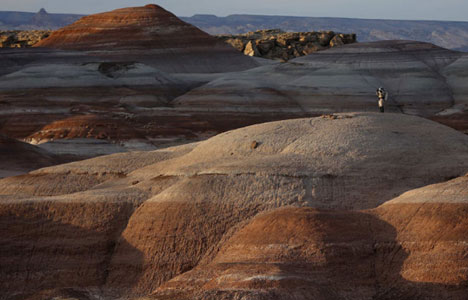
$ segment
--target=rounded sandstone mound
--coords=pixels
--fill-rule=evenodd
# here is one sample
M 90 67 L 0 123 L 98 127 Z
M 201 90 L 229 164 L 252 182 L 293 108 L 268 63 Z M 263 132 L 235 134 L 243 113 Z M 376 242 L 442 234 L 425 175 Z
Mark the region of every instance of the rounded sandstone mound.
M 295 182 L 298 186 L 289 188 L 298 190 L 294 201 L 304 205 L 325 208 L 347 208 L 358 209 L 375 207 L 407 190 L 460 176 L 468 171 L 468 136 L 437 123 L 416 117 L 398 114 L 350 113 L 325 116 L 316 118 L 281 121 L 252 126 L 224 133 L 199 144 L 195 149 L 186 155 L 135 171 L 134 176 L 140 177 L 155 176 L 196 176 L 208 178 L 234 178 L 238 184 L 244 177 L 252 185 L 251 190 L 270 185 L 272 180 Z M 181 186 L 167 193 L 167 198 L 180 197 L 188 187 Z
M 147 5 L 143 7 L 130 7 L 84 17 L 72 24 L 54 32 L 50 37 L 38 43 L 34 47 L 42 47 L 85 50 L 98 49 L 129 48 L 182 48 L 213 45 L 219 43 L 216 39 L 193 26 L 184 22 L 158 5 Z

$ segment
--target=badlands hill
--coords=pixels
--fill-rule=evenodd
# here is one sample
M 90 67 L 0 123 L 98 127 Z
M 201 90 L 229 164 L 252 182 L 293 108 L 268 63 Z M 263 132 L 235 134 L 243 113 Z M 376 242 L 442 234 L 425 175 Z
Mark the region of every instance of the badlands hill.
M 467 90 L 465 82 L 468 75 L 466 66 L 468 55 L 440 48 L 430 44 L 408 41 L 385 41 L 369 43 L 358 43 L 330 49 L 292 60 L 287 63 L 264 66 L 239 73 L 227 74 L 187 93 L 174 100 L 174 106 L 195 111 L 210 111 L 219 113 L 234 112 L 241 114 L 245 113 L 295 115 L 316 115 L 341 111 L 376 111 L 375 89 L 383 86 L 389 93 L 389 100 L 386 105 L 389 111 L 418 115 L 433 119 L 463 131 L 468 131 L 467 114 Z
M 0 85 L 0 103 L 6 116 L 0 123 L 0 131 L 8 136 L 42 144 L 50 150 L 46 143 L 69 143 L 77 145 L 74 141 L 85 138 L 92 144 L 97 143 L 108 150 L 97 151 L 94 155 L 123 151 L 127 149 L 147 149 L 160 145 L 200 139 L 228 130 L 262 122 L 319 115 L 339 111 L 377 111 L 375 89 L 383 85 L 391 95 L 386 105 L 388 111 L 420 115 L 448 125 L 461 131 L 468 131 L 466 100 L 468 92 L 464 83 L 468 75 L 466 71 L 467 55 L 417 42 L 389 41 L 348 45 L 316 53 L 284 63 L 277 63 L 261 66 L 256 61 L 233 50 L 232 55 L 248 64 L 242 72 L 227 72 L 237 67 L 226 58 L 224 64 L 210 64 L 197 68 L 196 55 L 192 73 L 183 73 L 176 63 L 166 70 L 169 60 L 161 64 L 157 62 L 114 61 L 111 57 L 100 57 L 85 51 L 69 51 L 40 49 L 2 50 Z M 225 73 L 201 73 L 211 67 L 225 69 Z M 86 153 L 93 154 L 86 146 Z
M 238 55 L 235 50 L 215 38 L 193 26 L 180 20 L 173 14 L 154 4 L 150 4 L 143 7 L 134 7 L 119 9 L 109 12 L 84 17 L 72 24 L 52 33 L 50 37 L 39 42 L 35 47 L 42 47 L 60 49 L 96 51 L 93 53 L 100 57 L 109 57 L 115 61 L 135 61 L 144 62 L 164 71 L 177 72 L 214 72 L 241 71 L 255 64 L 248 59 Z
M 174 15 L 155 5 L 143 7 L 130 8 L 88 17 L 58 32 L 42 42 L 49 48 L 19 49 L 0 49 L 0 105 L 5 116 L 0 123 L 0 132 L 10 137 L 40 144 L 45 150 L 60 151 L 88 157 L 133 149 L 153 149 L 163 144 L 198 139 L 217 126 L 198 116 L 193 117 L 183 112 L 171 113 L 171 100 L 225 72 L 241 71 L 259 66 L 258 62 L 190 25 L 178 20 Z M 70 48 L 73 43 L 79 50 L 64 50 L 56 48 Z M 94 51 L 84 51 L 89 46 Z M 109 40 L 116 42 L 109 47 Z
M 0 107 L 4 116 L 0 121 L 0 132 L 6 136 L 36 144 L 43 149 L 56 153 L 87 157 L 131 150 L 146 150 L 203 139 L 228 130 L 269 121 L 315 116 L 336 112 L 377 111 L 375 89 L 383 85 L 391 94 L 386 110 L 417 115 L 432 119 L 462 131 L 468 130 L 466 101 L 468 93 L 466 86 L 466 55 L 429 44 L 407 41 L 393 41 L 345 45 L 282 63 L 243 55 L 236 50 L 177 18 L 159 6 L 149 6 L 128 8 L 86 17 L 56 32 L 34 49 L 0 49 Z
M 426 119 L 398 114 L 349 113 L 330 116 L 268 123 L 231 131 L 199 143 L 148 152 L 121 153 L 38 170 L 23 176 L 0 179 L 0 292 L 4 299 L 47 299 L 57 297 L 80 299 L 114 299 L 120 297 L 158 299 L 303 299 L 464 299 L 468 288 L 466 271 L 468 178 L 463 176 L 468 168 L 468 136 Z
M 179 19 L 174 15 L 157 5 L 152 4 L 142 7 L 135 7 L 119 9 L 113 11 L 84 17 L 70 25 L 56 31 L 50 37 L 37 45 L 39 47 L 44 47 L 68 49 L 80 49 L 84 50 L 122 48 L 137 48 L 141 47 L 154 49 L 200 47 L 210 47 L 216 45 L 216 40 L 209 35 Z
M 0 179 L 0 300 L 77 299 L 81 300 L 112 299 L 359 299 L 465 300 L 468 292 L 467 258 L 468 244 L 468 160 L 467 55 L 420 42 L 392 41 L 346 45 L 282 63 L 245 56 L 154 4 L 89 16 L 53 34 L 34 49 L 0 49 L 0 135 L 0 167 L 13 175 L 36 169 L 26 174 Z M 391 93 L 385 114 L 377 113 L 375 89 L 382 85 Z M 68 155 L 85 160 L 47 167 Z M 247 127 L 252 124 L 281 120 Z M 21 143 L 13 138 L 37 145 Z

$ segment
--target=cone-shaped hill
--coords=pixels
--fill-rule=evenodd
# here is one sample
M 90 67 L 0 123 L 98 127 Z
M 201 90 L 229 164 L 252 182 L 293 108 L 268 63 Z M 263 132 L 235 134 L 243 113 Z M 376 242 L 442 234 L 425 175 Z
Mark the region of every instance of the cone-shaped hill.
M 50 37 L 40 42 L 36 47 L 42 47 L 84 50 L 122 48 L 162 48 L 212 47 L 218 44 L 217 40 L 208 34 L 189 24 L 184 22 L 158 5 L 151 4 L 143 7 L 130 7 L 84 17 L 72 24 L 54 32 Z
M 242 71 L 259 65 L 255 60 L 240 53 L 232 47 L 189 24 L 184 22 L 158 5 L 151 4 L 143 7 L 130 7 L 84 17 L 72 24 L 54 32 L 50 37 L 41 41 L 35 47 L 88 51 L 88 54 L 115 61 L 136 61 L 144 63 L 166 72 L 189 73 L 216 73 Z

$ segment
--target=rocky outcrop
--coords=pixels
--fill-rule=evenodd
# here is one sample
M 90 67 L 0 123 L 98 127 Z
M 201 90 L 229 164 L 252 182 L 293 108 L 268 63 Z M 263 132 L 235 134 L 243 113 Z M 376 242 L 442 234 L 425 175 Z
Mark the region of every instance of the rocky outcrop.
M 0 31 L 0 48 L 24 48 L 31 47 L 36 44 L 40 41 L 48 37 L 52 32 L 48 30 L 33 30 L 31 31 Z
M 278 59 L 284 61 L 313 53 L 313 52 L 357 42 L 355 34 L 347 34 L 335 33 L 331 31 L 315 32 L 284 32 L 278 29 L 271 30 L 261 30 L 238 35 L 218 35 L 217 38 L 221 39 L 246 55 L 272 59 Z
M 334 299 L 352 298 L 357 299 L 464 299 L 466 292 L 466 225 L 467 177 L 411 191 L 415 188 L 461 176 L 467 170 L 468 137 L 452 129 L 421 118 L 394 114 L 353 113 L 329 117 L 284 121 L 258 125 L 225 133 L 200 143 L 144 153 L 120 154 L 40 170 L 24 176 L 0 180 L 0 240 L 0 289 L 6 298 L 37 299 L 75 294 L 84 299 L 150 296 L 157 299 L 230 299 L 243 296 L 255 299 Z M 85 182 L 84 178 L 98 178 L 93 181 Z M 31 180 L 35 176 L 44 180 Z

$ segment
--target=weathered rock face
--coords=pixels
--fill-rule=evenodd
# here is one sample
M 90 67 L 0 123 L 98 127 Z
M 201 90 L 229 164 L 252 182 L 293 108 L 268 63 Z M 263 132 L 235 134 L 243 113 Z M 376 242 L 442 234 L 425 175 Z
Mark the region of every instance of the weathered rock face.
M 331 31 L 317 32 L 284 32 L 278 29 L 271 30 L 261 30 L 238 35 L 218 35 L 217 38 L 224 41 L 245 54 L 249 56 L 253 56 L 271 59 L 276 59 L 284 61 L 313 53 L 313 52 L 356 42 L 356 34 L 347 34 L 335 33 Z
M 0 31 L 0 48 L 23 48 L 32 47 L 33 45 L 46 38 L 52 33 L 48 30 L 33 30 L 31 31 Z
M 37 299 L 76 293 L 83 299 L 150 296 L 157 299 L 230 299 L 242 296 L 259 299 L 343 299 L 351 297 L 357 299 L 464 299 L 467 291 L 466 276 L 468 177 L 411 191 L 383 205 L 379 205 L 413 188 L 459 176 L 468 169 L 468 137 L 452 129 L 424 119 L 396 114 L 355 114 L 330 117 L 275 122 L 232 131 L 200 143 L 149 152 L 117 154 L 40 170 L 24 176 L 0 180 L 0 240 L 0 291 L 8 297 Z

